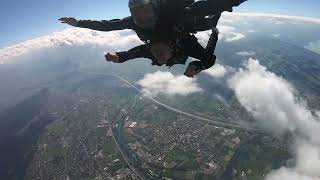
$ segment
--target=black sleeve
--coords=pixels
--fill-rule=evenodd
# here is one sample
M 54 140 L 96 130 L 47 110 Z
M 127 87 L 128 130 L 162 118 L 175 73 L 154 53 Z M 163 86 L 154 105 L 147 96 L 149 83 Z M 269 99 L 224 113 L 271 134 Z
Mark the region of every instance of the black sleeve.
M 197 32 L 201 31 L 214 30 L 216 27 L 220 18 L 221 14 L 216 14 L 218 15 L 208 17 L 200 18 L 195 18 L 192 23 L 186 24 L 188 28 L 191 26 L 193 31 Z M 191 28 L 187 29 L 189 30 Z
M 211 53 L 207 53 L 205 48 L 203 48 L 194 36 L 190 36 L 189 38 L 183 39 L 180 41 L 180 45 L 183 51 L 186 55 L 194 58 L 199 60 L 201 61 L 194 61 L 189 64 L 190 65 L 195 65 L 199 71 L 203 70 L 208 69 L 214 65 L 215 64 L 216 56 Z
M 207 16 L 216 15 L 225 11 L 231 11 L 233 7 L 239 5 L 236 0 L 199 0 L 201 1 L 197 1 L 188 7 L 185 12 L 187 17 L 193 18 L 196 17 L 203 17 Z
M 134 25 L 134 21 L 133 21 L 132 17 L 125 17 L 127 18 L 120 19 L 108 20 L 96 21 L 86 20 L 82 20 L 78 21 L 78 23 L 77 27 L 86 28 L 94 30 L 105 31 L 110 31 L 128 29 L 133 29 Z
M 196 65 L 196 71 L 198 72 L 202 72 L 200 71 L 205 70 L 210 68 L 214 65 L 216 60 L 216 56 L 214 55 L 213 55 L 205 61 L 194 61 L 190 62 L 188 66 L 194 65 L 195 67 Z
M 129 60 L 137 58 L 147 58 L 153 61 L 154 61 L 154 59 L 150 51 L 150 46 L 145 44 L 133 48 L 127 51 L 119 52 L 115 53 L 119 56 L 119 62 L 122 63 Z

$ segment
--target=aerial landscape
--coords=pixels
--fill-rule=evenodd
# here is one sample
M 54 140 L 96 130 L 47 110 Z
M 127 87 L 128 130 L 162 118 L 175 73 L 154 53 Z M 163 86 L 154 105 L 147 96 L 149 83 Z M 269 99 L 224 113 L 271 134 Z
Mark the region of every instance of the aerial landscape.
M 215 54 L 217 58 L 215 65 L 192 78 L 183 75 L 186 67 L 182 64 L 170 67 L 150 65 L 150 60 L 143 58 L 118 64 L 105 61 L 103 56 L 105 52 L 123 51 L 141 44 L 140 40 L 132 30 L 104 32 L 81 28 L 71 27 L 10 45 L 0 44 L 0 179 L 9 180 L 54 180 L 158 179 L 217 180 L 261 180 L 290 179 L 316 180 L 320 179 L 320 143 L 318 138 L 320 130 L 320 38 L 315 36 L 320 30 L 320 19 L 261 13 L 230 12 L 222 14 L 217 27 L 220 33 Z M 212 30 L 199 32 L 195 34 L 201 45 L 205 46 Z M 188 58 L 187 63 L 192 62 L 195 58 Z

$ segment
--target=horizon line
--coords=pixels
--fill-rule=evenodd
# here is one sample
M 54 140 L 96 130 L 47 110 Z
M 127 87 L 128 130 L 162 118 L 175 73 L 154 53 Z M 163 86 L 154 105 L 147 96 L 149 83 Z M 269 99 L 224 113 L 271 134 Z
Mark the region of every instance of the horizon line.
M 318 23 L 320 24 L 320 18 L 310 17 L 305 16 L 287 15 L 283 14 L 269 13 L 265 13 L 253 12 L 247 11 L 249 12 L 226 12 L 221 15 L 224 16 L 222 15 L 233 16 L 238 16 L 255 17 L 269 17 L 285 19 L 294 20 L 303 21 L 307 22 Z
M 222 16 L 245 17 L 251 17 L 249 18 L 259 17 L 276 18 L 283 19 L 294 20 L 298 21 L 307 22 L 313 23 L 320 24 L 320 18 L 313 18 L 301 16 L 295 16 L 279 14 L 267 13 L 246 12 L 235 12 L 229 13 L 231 12 L 226 12 L 222 14 Z M 30 37 L 29 39 L 21 40 L 22 41 L 11 45 L 0 47 L 0 55 L 4 51 L 15 47 L 25 43 L 29 41 L 35 40 L 44 37 L 49 36 L 53 34 L 66 31 L 66 30 L 74 28 L 75 27 L 66 27 L 65 29 L 61 30 L 53 30 L 47 34 L 43 35 L 36 36 L 34 37 Z

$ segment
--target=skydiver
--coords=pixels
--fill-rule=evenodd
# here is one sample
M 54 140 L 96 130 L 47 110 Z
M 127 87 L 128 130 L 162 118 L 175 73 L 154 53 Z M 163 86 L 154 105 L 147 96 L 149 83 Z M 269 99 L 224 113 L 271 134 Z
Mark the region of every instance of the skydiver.
M 200 12 L 194 11 L 192 9 L 199 10 L 196 8 L 198 2 L 193 2 L 193 0 L 189 0 L 185 1 L 177 0 L 166 1 L 164 0 L 160 3 L 156 0 L 129 0 L 129 6 L 132 16 L 127 17 L 123 19 L 118 19 L 107 21 L 97 21 L 81 20 L 79 21 L 73 18 L 63 18 L 59 19 L 62 23 L 66 23 L 73 26 L 93 29 L 94 30 L 107 31 L 127 29 L 131 29 L 135 31 L 141 40 L 145 42 L 155 42 L 162 41 L 166 42 L 170 41 L 170 37 L 167 35 L 174 29 L 178 29 L 178 26 L 182 24 L 186 21 L 193 21 L 195 18 L 194 17 L 202 16 L 202 14 L 196 14 Z M 221 0 L 224 2 L 229 2 L 227 3 L 218 3 L 217 7 L 221 7 L 221 11 L 227 10 L 238 4 L 243 0 Z M 208 0 L 206 1 L 201 1 L 201 5 L 206 3 L 212 5 L 212 0 Z M 209 43 L 206 48 L 206 52 L 213 51 L 209 49 L 212 45 Z M 211 11 L 205 10 L 211 14 L 215 11 Z M 212 56 L 211 54 L 207 54 L 208 57 Z M 191 8 L 186 8 L 189 4 Z M 213 8 L 218 9 L 220 8 Z
M 129 7 L 131 14 L 131 16 L 121 19 L 116 19 L 108 21 L 104 20 L 103 21 L 77 20 L 71 17 L 65 17 L 58 19 L 63 22 L 73 26 L 102 31 L 111 31 L 116 30 L 131 29 L 135 31 L 140 39 L 145 42 L 149 42 L 160 39 L 160 40 L 169 39 L 166 32 L 176 28 L 177 25 L 182 24 L 186 21 L 194 20 L 195 17 L 203 17 L 207 15 L 217 15 L 224 11 L 232 9 L 232 7 L 237 6 L 245 0 L 206 0 L 194 2 L 194 0 L 129 0 Z M 204 8 L 203 11 L 199 8 Z M 190 6 L 190 8 L 186 7 Z
M 166 45 L 162 43 L 158 43 L 155 45 L 150 46 L 150 44 L 146 44 L 135 47 L 127 51 L 112 53 L 107 53 L 105 56 L 107 61 L 111 61 L 115 63 L 122 63 L 131 59 L 140 58 L 147 58 L 152 60 L 152 65 L 156 65 L 161 66 L 165 64 L 170 67 L 176 64 L 185 64 L 189 56 L 186 54 L 190 53 L 186 49 L 192 50 L 197 56 L 201 56 L 199 59 L 205 54 L 197 53 L 200 52 L 205 52 L 203 47 L 195 41 L 193 44 L 186 44 L 190 46 L 185 49 L 181 48 L 173 49 Z M 212 55 L 212 59 L 210 64 L 205 64 L 201 61 L 194 61 L 190 62 L 184 74 L 189 77 L 193 77 L 198 74 L 203 70 L 210 68 L 215 63 L 216 57 L 215 55 Z
M 165 43 L 161 42 L 153 43 L 154 44 L 149 43 L 135 47 L 127 51 L 113 53 L 109 53 L 105 55 L 107 61 L 111 61 L 115 63 L 122 63 L 128 60 L 138 58 L 147 58 L 152 60 L 152 65 L 156 65 L 160 66 L 164 64 L 171 67 L 175 64 L 185 64 L 189 56 L 201 61 L 194 61 L 190 63 L 184 74 L 189 77 L 193 77 L 200 72 L 213 66 L 217 57 L 214 54 L 215 47 L 218 39 L 218 31 L 214 28 L 215 29 L 211 36 L 208 44 L 212 47 L 208 48 L 211 50 L 209 53 L 199 44 L 196 37 L 189 33 L 195 33 L 201 31 L 209 30 L 213 27 L 216 27 L 218 21 L 220 17 L 219 15 L 214 17 L 198 19 L 196 24 L 186 24 L 184 28 L 185 31 L 181 37 L 173 40 L 176 41 L 170 46 Z M 208 53 L 210 55 L 208 58 Z

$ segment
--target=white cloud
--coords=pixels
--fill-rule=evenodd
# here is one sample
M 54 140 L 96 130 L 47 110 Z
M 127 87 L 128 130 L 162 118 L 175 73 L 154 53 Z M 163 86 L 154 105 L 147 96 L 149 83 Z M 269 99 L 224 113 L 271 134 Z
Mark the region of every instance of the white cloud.
M 214 66 L 204 71 L 201 71 L 211 76 L 216 78 L 220 78 L 224 77 L 227 72 L 227 70 L 224 66 L 219 64 L 215 64 Z
M 236 31 L 236 28 L 230 26 L 226 26 L 218 25 L 217 27 L 219 30 L 219 41 L 231 42 L 240 40 L 246 37 L 245 35 L 241 33 Z M 196 36 L 197 37 L 199 42 L 202 46 L 206 46 L 207 43 L 211 33 L 213 32 L 210 29 L 209 31 L 205 31 L 197 33 Z
M 290 169 L 283 167 L 278 170 L 274 171 L 267 175 L 266 180 L 319 180 L 319 178 L 315 177 L 311 177 L 305 174 L 301 174 L 291 169 Z
M 320 175 L 320 122 L 313 115 L 301 98 L 297 97 L 294 89 L 287 81 L 271 72 L 268 71 L 266 67 L 260 65 L 258 61 L 253 59 L 249 59 L 244 68 L 239 70 L 229 81 L 229 85 L 235 92 L 237 98 L 244 108 L 251 113 L 261 127 L 269 131 L 277 134 L 285 132 L 289 132 L 296 138 L 295 153 L 296 165 L 292 168 L 283 168 L 273 171 L 267 176 L 267 180 L 276 180 L 280 179 L 287 180 L 303 179 L 308 180 L 318 180 Z
M 296 24 L 299 22 L 304 22 L 320 24 L 320 19 L 314 18 L 305 17 L 297 16 L 292 16 L 277 14 L 260 13 L 256 13 L 252 12 L 253 13 L 234 12 L 230 13 L 228 12 L 224 12 L 220 21 L 220 23 L 225 24 L 230 23 L 228 24 L 233 24 L 238 22 L 245 23 L 252 20 L 261 20 L 262 19 L 267 22 L 268 21 L 274 24 L 278 25 L 290 23 L 292 24 Z
M 129 30 L 118 31 L 108 32 L 100 32 L 86 29 L 76 28 L 69 28 L 60 32 L 56 32 L 48 35 L 30 40 L 24 42 L 13 46 L 6 47 L 0 50 L 0 59 L 4 62 L 15 57 L 23 56 L 29 53 L 34 52 L 39 50 L 57 48 L 61 47 L 84 46 L 88 46 L 92 47 L 97 46 L 104 47 L 110 49 L 117 50 L 132 47 L 141 43 L 136 34 Z
M 261 66 L 257 60 L 250 59 L 246 65 L 246 69 L 240 69 L 233 77 L 229 82 L 231 88 L 235 90 L 236 95 L 242 105 L 251 113 L 252 113 L 257 120 L 266 127 L 271 130 L 277 130 L 277 132 L 281 132 L 285 129 L 293 129 L 296 128 L 289 124 L 287 117 L 293 110 L 282 107 L 283 104 L 290 104 L 294 102 L 293 94 L 291 94 L 292 88 L 287 82 L 270 72 L 267 72 L 265 67 Z M 275 123 L 277 126 L 281 130 L 273 128 Z
M 315 112 L 318 117 L 319 121 L 320 119 L 320 111 L 317 111 Z
M 319 54 L 320 54 L 320 40 L 314 42 L 310 42 L 308 46 L 306 46 L 304 47 L 310 50 Z
M 237 41 L 241 39 L 245 38 L 245 35 L 244 35 L 240 33 L 231 32 L 230 35 L 231 33 L 232 37 L 227 37 L 226 40 L 228 42 Z
M 228 18 L 220 18 L 219 22 L 220 24 L 224 24 L 228 23 L 233 24 L 237 21 L 236 20 Z
M 251 51 L 243 51 L 235 53 L 240 56 L 255 56 L 255 52 Z
M 302 142 L 298 142 L 296 146 L 297 152 L 296 151 L 297 160 L 296 158 L 297 164 L 296 162 L 297 166 L 295 167 L 296 171 L 310 175 L 310 176 L 319 177 L 320 180 L 320 145 L 309 143 L 311 142 L 304 141 L 300 141 Z
M 22 57 L 25 55 L 46 49 L 50 49 L 62 47 L 82 46 L 89 47 L 102 47 L 112 51 L 125 50 L 131 47 L 133 47 L 142 43 L 133 31 L 129 30 L 106 32 L 102 32 L 81 28 L 69 28 L 60 32 L 55 32 L 48 35 L 37 38 L 30 40 L 11 46 L 0 49 L 0 56 L 1 62 L 5 63 L 5 62 L 16 57 Z M 234 27 L 226 26 L 220 26 L 220 35 L 221 40 L 228 42 L 236 41 L 245 37 L 243 34 L 236 32 Z M 196 34 L 203 46 L 206 44 L 212 31 L 206 31 Z
M 236 12 L 229 13 L 225 12 L 227 13 L 223 13 L 222 17 L 225 18 L 229 18 L 227 17 L 234 19 L 244 18 L 252 20 L 253 19 L 262 20 L 260 19 L 268 20 L 272 20 L 276 19 L 278 23 L 281 19 L 282 21 L 280 22 L 291 22 L 295 23 L 295 21 L 301 21 L 305 22 L 314 23 L 320 24 L 320 19 L 306 17 L 296 16 L 291 16 L 274 14 L 258 13 L 234 13 Z
M 278 25 L 286 24 L 286 22 L 279 18 L 272 17 L 271 16 L 268 20 L 272 22 L 273 24 Z
M 296 145 L 296 167 L 291 168 L 283 167 L 279 168 L 281 169 L 271 171 L 266 177 L 266 180 L 280 180 L 278 179 L 285 180 L 320 180 L 320 173 L 319 169 L 320 165 L 320 147 L 317 145 L 312 145 L 311 143 L 307 142 L 298 142 Z
M 271 35 L 275 38 L 279 38 L 280 36 L 280 34 L 273 34 Z
M 210 37 L 210 35 L 212 32 L 211 30 L 209 31 L 198 32 L 195 36 L 198 38 L 198 42 L 204 47 L 206 47 L 208 41 Z
M 190 94 L 192 93 L 201 92 L 202 90 L 198 85 L 195 80 L 197 79 L 189 78 L 183 75 L 178 75 L 178 76 L 171 74 L 173 73 L 167 72 L 157 71 L 157 72 L 145 75 L 144 78 L 138 81 L 138 84 L 142 86 L 142 91 L 145 96 L 153 97 L 159 95 L 159 94 L 174 95 L 181 95 L 185 96 Z
M 226 42 L 230 42 L 237 41 L 246 37 L 244 34 L 237 32 L 236 33 L 236 28 L 229 26 L 219 26 L 218 24 L 219 33 L 220 31 L 219 38 L 221 40 L 225 40 Z

